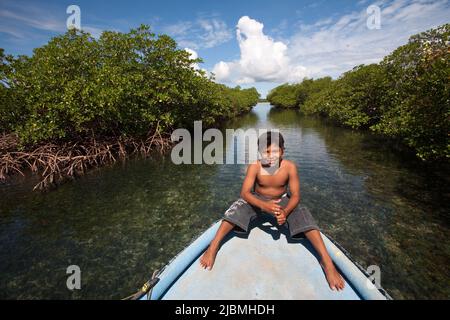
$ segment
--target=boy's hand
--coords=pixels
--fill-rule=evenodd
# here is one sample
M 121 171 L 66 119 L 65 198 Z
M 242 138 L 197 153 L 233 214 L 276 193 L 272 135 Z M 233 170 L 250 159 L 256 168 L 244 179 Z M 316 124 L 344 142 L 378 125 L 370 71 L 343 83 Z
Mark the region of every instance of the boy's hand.
M 287 215 L 284 209 L 282 207 L 280 211 L 278 212 L 280 213 L 275 214 L 276 220 L 277 218 L 277 223 L 280 225 L 282 225 L 287 222 L 286 221 Z
M 278 200 L 274 200 L 266 201 L 263 206 L 262 209 L 264 211 L 275 215 L 279 213 L 282 208 L 278 203 L 282 200 L 280 199 L 276 199 Z

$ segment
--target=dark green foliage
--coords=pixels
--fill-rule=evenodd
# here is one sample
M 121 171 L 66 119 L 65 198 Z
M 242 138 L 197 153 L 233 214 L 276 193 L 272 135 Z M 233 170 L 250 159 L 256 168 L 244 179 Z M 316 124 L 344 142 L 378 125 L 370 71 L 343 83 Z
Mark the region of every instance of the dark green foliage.
M 419 158 L 426 159 L 450 158 L 450 50 L 449 43 L 450 23 L 437 28 L 411 37 L 408 44 L 400 47 L 382 61 L 381 65 L 385 70 L 386 83 L 387 83 L 385 95 L 388 102 L 382 105 L 383 114 L 379 123 L 372 128 L 376 131 L 394 137 L 400 137 L 409 146 L 415 149 Z
M 449 159 L 450 155 L 449 135 L 450 131 L 450 50 L 449 45 L 450 23 L 437 28 L 411 37 L 408 44 L 400 47 L 387 57 L 379 64 L 361 65 L 344 74 L 338 79 L 333 81 L 329 78 L 314 80 L 306 79 L 301 84 L 283 85 L 272 90 L 268 97 L 269 101 L 276 106 L 288 108 L 293 107 L 299 108 L 304 114 L 319 114 L 351 128 L 366 128 L 400 141 L 412 148 L 421 159 L 426 160 Z
M 306 113 L 319 113 L 352 128 L 366 128 L 379 120 L 380 114 L 380 105 L 382 105 L 383 97 L 385 90 L 383 80 L 383 72 L 380 66 L 373 64 L 372 65 L 355 67 L 352 71 L 347 72 L 336 81 L 328 83 L 328 86 L 323 86 L 321 90 L 313 93 L 305 103 L 302 110 Z
M 14 57 L 5 55 L 4 50 L 0 47 L 0 132 L 7 132 L 13 129 L 13 124 L 18 123 L 21 119 L 24 112 L 23 105 L 18 104 L 16 101 L 13 90 L 11 90 L 11 79 L 9 78 L 12 72 L 11 60 L 12 62 Z
M 298 107 L 297 101 L 296 90 L 296 86 L 294 85 L 284 84 L 274 89 L 267 95 L 267 99 L 270 103 L 276 107 L 287 108 L 293 108 Z
M 268 94 L 267 99 L 273 105 L 277 107 L 286 108 L 296 108 L 300 107 L 307 101 L 309 96 L 318 92 L 325 88 L 329 87 L 332 81 L 331 77 L 327 77 L 315 80 L 309 79 L 304 79 L 301 83 L 297 84 L 284 84 L 274 89 Z
M 0 129 L 4 132 L 15 131 L 19 136 L 23 144 L 33 144 L 47 141 L 76 139 L 85 136 L 144 136 L 151 130 L 157 127 L 164 133 L 175 127 L 190 127 L 195 120 L 203 120 L 206 126 L 249 110 L 257 103 L 259 95 L 255 89 L 228 88 L 212 81 L 203 71 L 196 70 L 192 65 L 202 60 L 191 60 L 188 52 L 178 49 L 175 41 L 166 35 L 155 36 L 146 25 L 126 33 L 105 31 L 97 41 L 87 33 L 73 30 L 52 39 L 42 47 L 35 49 L 31 57 L 21 56 L 17 58 L 7 57 L 0 50 L 0 73 L 2 80 L 0 102 Z

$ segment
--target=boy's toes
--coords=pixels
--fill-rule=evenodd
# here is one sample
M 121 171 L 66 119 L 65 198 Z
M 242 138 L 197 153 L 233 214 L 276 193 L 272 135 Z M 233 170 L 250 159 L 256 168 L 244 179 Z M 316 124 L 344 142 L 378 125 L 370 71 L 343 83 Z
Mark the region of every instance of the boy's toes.
M 208 249 L 203 255 L 200 259 L 200 263 L 203 268 L 211 271 L 214 263 L 216 251 L 210 251 L 210 249 Z
M 340 283 L 335 282 L 337 283 L 335 283 L 331 286 L 333 287 L 332 290 L 339 291 L 341 290 L 341 288 L 339 284 Z
M 336 279 L 333 285 L 336 291 L 341 291 L 342 288 L 340 283 L 338 279 Z
M 203 269 L 207 269 L 209 268 L 209 264 L 208 260 L 204 257 L 203 256 L 200 260 L 200 264 Z
M 345 286 L 345 282 L 343 277 L 340 275 L 339 276 L 339 282 L 338 284 L 340 289 L 343 290 Z

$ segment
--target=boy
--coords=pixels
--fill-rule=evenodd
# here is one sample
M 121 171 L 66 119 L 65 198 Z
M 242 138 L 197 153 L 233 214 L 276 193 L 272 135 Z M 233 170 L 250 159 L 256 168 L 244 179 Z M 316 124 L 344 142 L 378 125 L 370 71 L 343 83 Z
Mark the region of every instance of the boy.
M 203 268 L 211 270 L 213 266 L 218 249 L 222 240 L 233 228 L 238 232 L 247 232 L 250 221 L 262 212 L 268 213 L 275 216 L 278 224 L 282 225 L 287 222 L 291 237 L 295 238 L 306 236 L 320 256 L 320 263 L 325 273 L 328 284 L 332 290 L 342 290 L 344 286 L 344 280 L 335 267 L 326 249 L 318 228 L 308 209 L 303 206 L 299 206 L 300 198 L 300 184 L 296 166 L 293 162 L 283 159 L 284 149 L 284 139 L 280 133 L 269 131 L 258 138 L 258 149 L 262 158 L 248 167 L 241 191 L 241 198 L 234 202 L 225 213 L 221 224 L 209 247 L 200 259 L 200 263 Z M 289 184 L 290 196 L 286 193 Z

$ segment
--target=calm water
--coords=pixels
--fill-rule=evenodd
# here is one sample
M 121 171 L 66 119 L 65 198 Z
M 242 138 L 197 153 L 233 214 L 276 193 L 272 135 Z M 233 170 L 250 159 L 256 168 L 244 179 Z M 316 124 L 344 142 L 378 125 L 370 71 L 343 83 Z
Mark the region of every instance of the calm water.
M 117 299 L 129 295 L 142 285 L 152 272 L 165 264 L 197 235 L 217 219 L 238 196 L 245 171 L 245 165 L 173 165 L 169 157 L 130 161 L 98 170 L 47 193 L 32 193 L 33 178 L 19 179 L 6 185 L 0 185 L 0 299 L 47 298 L 88 298 Z M 269 104 L 260 104 L 249 114 L 228 124 L 227 128 L 279 128 L 286 138 L 286 158 L 293 160 L 299 165 L 303 205 L 308 206 L 323 230 L 342 244 L 362 266 L 380 265 L 382 286 L 396 299 L 413 298 L 450 298 L 449 183 L 448 171 L 428 168 L 391 150 L 370 134 L 336 127 L 318 119 L 302 117 L 294 111 L 272 110 Z M 66 267 L 73 264 L 80 266 L 82 274 L 82 289 L 71 293 L 66 287 Z

